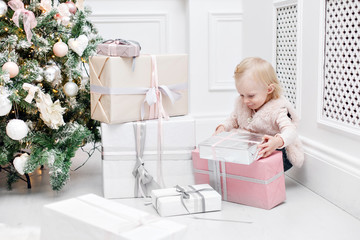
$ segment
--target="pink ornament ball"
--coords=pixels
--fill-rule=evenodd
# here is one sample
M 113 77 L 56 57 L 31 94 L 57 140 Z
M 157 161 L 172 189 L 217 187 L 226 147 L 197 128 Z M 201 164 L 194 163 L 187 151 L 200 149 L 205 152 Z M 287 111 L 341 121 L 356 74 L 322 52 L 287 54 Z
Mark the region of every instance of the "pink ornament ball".
M 75 14 L 77 10 L 77 8 L 75 4 L 73 3 L 75 2 L 69 1 L 65 3 L 67 4 L 67 5 L 70 13 Z
M 6 71 L 10 74 L 10 78 L 12 78 L 18 75 L 19 71 L 19 68 L 17 64 L 13 62 L 7 62 L 2 66 L 2 70 L 5 71 Z
M 55 56 L 59 57 L 63 57 L 67 54 L 68 50 L 68 48 L 67 44 L 61 41 L 60 41 L 56 43 L 55 43 L 53 47 L 53 52 Z

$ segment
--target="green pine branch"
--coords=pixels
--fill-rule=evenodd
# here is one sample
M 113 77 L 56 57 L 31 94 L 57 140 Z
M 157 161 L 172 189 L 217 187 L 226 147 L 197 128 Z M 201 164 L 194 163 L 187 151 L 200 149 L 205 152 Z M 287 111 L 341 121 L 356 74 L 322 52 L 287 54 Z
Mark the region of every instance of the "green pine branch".
M 49 167 L 50 183 L 53 189 L 57 191 L 61 190 L 70 177 L 71 160 L 79 148 L 88 143 L 100 141 L 99 122 L 92 120 L 90 113 L 90 94 L 88 81 L 82 88 L 83 80 L 83 64 L 95 53 L 97 45 L 102 39 L 88 17 L 91 13 L 87 7 L 84 11 L 78 10 L 75 15 L 71 16 L 70 24 L 65 26 L 56 19 L 58 11 L 54 8 L 44 14 L 39 7 L 40 1 L 23 1 L 28 5 L 27 9 L 33 11 L 36 17 L 37 25 L 32 31 L 33 35 L 31 44 L 27 41 L 25 32 L 23 29 L 22 16 L 20 20 L 20 27 L 15 26 L 11 18 L 15 11 L 9 9 L 5 17 L 0 19 L 0 66 L 9 61 L 15 62 L 19 67 L 19 74 L 9 80 L 8 74 L 0 69 L 0 87 L 12 93 L 7 97 L 12 103 L 12 110 L 5 116 L 0 116 L 0 135 L 5 137 L 0 138 L 0 166 L 9 168 L 7 183 L 9 188 L 20 176 L 11 164 L 15 155 L 25 149 L 31 150 L 30 156 L 25 168 L 25 173 L 31 173 L 40 166 L 45 165 Z M 52 102 L 59 101 L 61 106 L 66 109 L 63 117 L 65 124 L 57 129 L 53 129 L 46 125 L 42 119 L 36 101 L 40 93 L 35 93 L 34 98 L 30 103 L 25 101 L 29 91 L 22 89 L 24 83 L 28 83 L 38 88 L 43 94 L 48 94 L 51 98 Z M 88 37 L 88 44 L 81 57 L 70 48 L 65 57 L 56 57 L 53 52 L 53 45 L 61 40 L 66 44 L 70 38 L 78 38 L 81 34 Z M 10 120 L 16 118 L 20 119 L 28 124 L 30 131 L 26 137 L 20 141 L 14 140 L 7 136 L 6 129 L 7 124 Z M 67 97 L 64 91 L 64 85 L 71 80 L 79 86 L 78 94 L 74 97 Z M 45 72 L 56 65 L 60 69 L 61 77 L 57 83 L 45 77 Z M 65 4 L 66 0 L 58 2 Z

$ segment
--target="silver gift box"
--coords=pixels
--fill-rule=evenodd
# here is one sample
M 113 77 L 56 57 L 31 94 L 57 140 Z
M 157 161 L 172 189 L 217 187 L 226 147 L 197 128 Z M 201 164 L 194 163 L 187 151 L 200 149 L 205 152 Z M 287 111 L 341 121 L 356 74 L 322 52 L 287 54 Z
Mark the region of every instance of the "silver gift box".
M 262 141 L 263 135 L 249 132 L 248 131 L 238 130 L 239 131 L 227 132 L 221 132 L 220 134 L 213 136 L 202 142 L 199 145 L 200 158 L 212 160 L 215 160 L 249 165 L 250 164 L 259 158 L 258 153 L 258 146 Z

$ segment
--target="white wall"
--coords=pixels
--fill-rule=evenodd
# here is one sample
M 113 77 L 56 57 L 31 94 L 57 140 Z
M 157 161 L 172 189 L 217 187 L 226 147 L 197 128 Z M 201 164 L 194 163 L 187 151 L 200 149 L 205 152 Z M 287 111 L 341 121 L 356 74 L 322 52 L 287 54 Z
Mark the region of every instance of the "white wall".
M 243 36 L 243 57 L 257 56 L 272 62 L 273 54 L 273 49 L 274 45 L 273 40 L 273 33 L 274 23 L 272 20 L 273 16 L 272 7 L 273 6 L 272 1 L 264 0 L 243 0 L 244 17 Z
M 141 43 L 143 53 L 189 53 L 190 112 L 197 120 L 197 142 L 211 135 L 214 127 L 231 112 L 236 94 L 233 85 L 232 74 L 236 64 L 243 58 L 249 56 L 259 56 L 274 63 L 274 27 L 276 20 L 274 13 L 274 3 L 285 2 L 299 3 L 298 13 L 300 18 L 299 44 L 300 50 L 298 72 L 301 89 L 298 98 L 302 121 L 299 130 L 305 146 L 306 160 L 303 168 L 290 170 L 288 175 L 360 219 L 360 194 L 356 192 L 360 187 L 360 155 L 358 149 L 360 136 L 332 128 L 318 123 L 319 104 L 320 82 L 322 40 L 320 35 L 323 0 L 304 1 L 300 0 L 281 1 L 259 0 L 119 0 L 88 0 L 84 2 L 92 7 L 93 11 L 92 19 L 105 39 L 112 38 L 121 38 L 137 40 Z
M 110 39 L 119 38 L 135 40 L 141 43 L 142 49 L 142 53 L 152 54 L 173 53 L 183 53 L 187 52 L 187 42 L 188 37 L 186 23 L 186 16 L 185 1 L 175 0 L 93 0 L 88 0 L 84 3 L 92 8 L 92 13 L 91 18 L 97 28 L 104 39 Z
M 210 1 L 206 0 L 189 0 L 187 5 L 188 9 L 189 45 L 190 67 L 190 113 L 197 119 L 197 143 L 212 135 L 215 128 L 231 111 L 233 106 L 233 102 L 237 94 L 234 87 L 234 82 L 232 77 L 235 66 L 242 59 L 243 44 L 243 11 L 241 1 L 232 0 L 218 1 L 214 0 Z

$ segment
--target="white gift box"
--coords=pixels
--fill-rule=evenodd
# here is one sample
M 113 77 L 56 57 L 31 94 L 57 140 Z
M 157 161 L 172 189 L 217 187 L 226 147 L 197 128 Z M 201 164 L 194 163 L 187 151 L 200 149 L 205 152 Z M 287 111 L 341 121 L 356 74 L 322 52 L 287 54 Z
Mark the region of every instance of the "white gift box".
M 200 158 L 212 160 L 224 161 L 229 162 L 241 164 L 250 164 L 259 158 L 258 153 L 258 146 L 262 141 L 262 135 L 242 130 L 227 132 L 222 132 L 219 134 L 211 137 L 204 141 L 199 144 L 199 148 Z
M 88 240 L 111 239 L 115 240 L 126 239 L 180 239 L 186 228 L 185 226 L 147 213 L 116 202 L 108 200 L 93 194 L 89 194 L 78 197 L 50 204 L 44 206 L 42 218 L 41 235 L 41 240 Z
M 210 185 L 206 184 L 200 184 L 198 185 L 194 185 L 184 186 L 173 188 L 159 189 L 151 191 L 152 204 L 158 212 L 160 216 L 164 217 L 168 216 L 181 215 L 192 213 L 199 213 L 204 212 L 217 211 L 221 210 L 221 195 L 213 189 Z
M 133 126 L 139 123 L 132 122 L 121 124 L 101 124 L 102 135 L 103 157 L 102 165 L 103 169 L 103 185 L 104 197 L 109 198 L 118 198 L 137 197 L 134 190 L 137 183 L 132 173 L 136 162 L 136 134 Z M 165 186 L 171 187 L 178 184 L 185 185 L 194 184 L 194 177 L 191 156 L 191 152 L 195 147 L 195 122 L 193 118 L 189 116 L 173 117 L 166 121 L 162 120 L 162 157 L 161 168 L 163 175 Z M 145 120 L 146 130 L 144 148 L 144 153 L 142 159 L 144 166 L 154 179 L 159 183 L 158 172 L 158 153 L 157 148 L 158 126 L 158 120 Z M 149 190 L 145 195 L 150 196 Z

